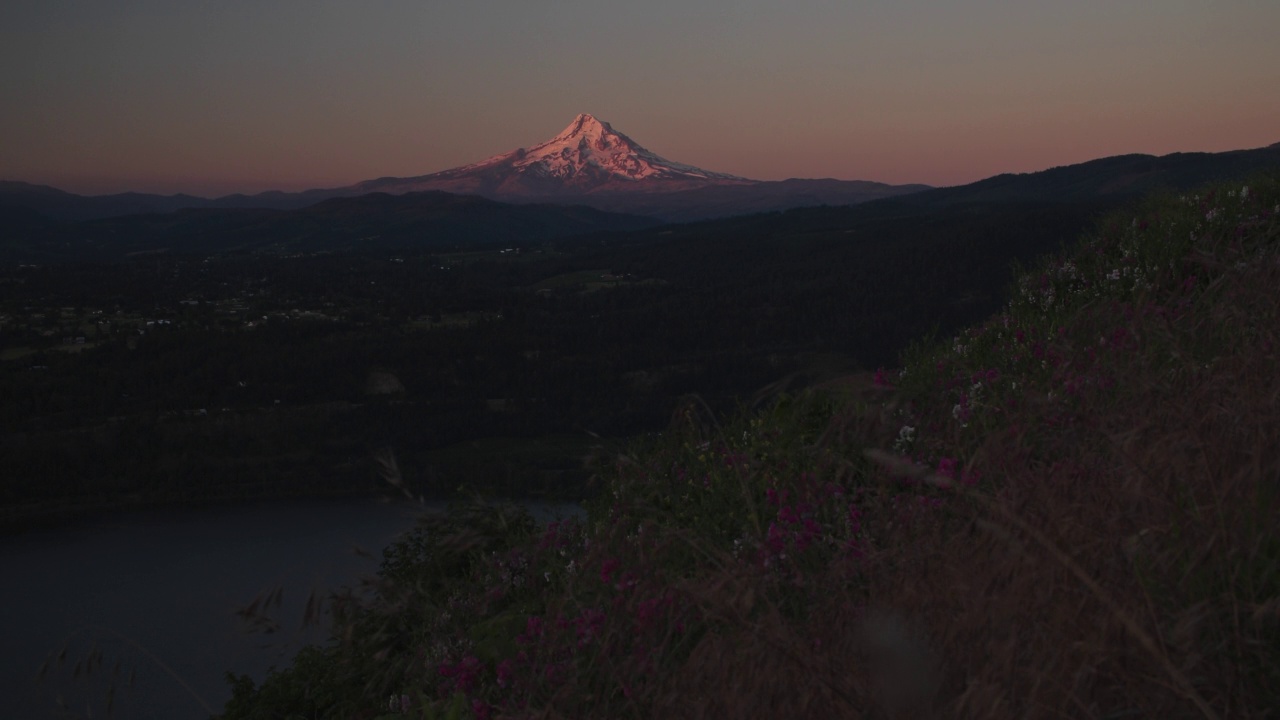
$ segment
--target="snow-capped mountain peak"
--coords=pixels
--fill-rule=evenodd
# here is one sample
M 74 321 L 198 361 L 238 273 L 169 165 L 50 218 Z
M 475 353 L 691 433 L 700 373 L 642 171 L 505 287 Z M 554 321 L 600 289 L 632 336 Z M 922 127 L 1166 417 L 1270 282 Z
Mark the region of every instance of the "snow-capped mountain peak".
M 619 136 L 608 123 L 599 120 L 592 115 L 583 113 L 578 115 L 563 131 L 550 140 L 535 147 L 542 147 L 560 143 L 574 142 L 584 138 L 596 141 L 603 140 L 608 141 L 607 136 Z
M 612 180 L 627 180 L 660 179 L 746 181 L 735 176 L 713 172 L 665 159 L 641 146 L 633 140 L 592 115 L 583 113 L 578 115 L 567 127 L 550 140 L 525 149 L 503 154 L 457 170 L 470 171 L 507 164 L 518 173 L 530 173 L 541 177 L 558 179 L 576 185 Z
M 570 124 L 548 141 L 491 157 L 480 162 L 416 178 L 385 178 L 360 184 L 362 190 L 399 192 L 428 189 L 478 193 L 496 198 L 533 197 L 628 192 L 668 192 L 712 185 L 753 185 L 756 181 L 671 161 L 659 156 L 592 115 L 583 113 L 576 116 Z
M 691 166 L 667 160 L 644 148 L 624 134 L 616 131 L 607 123 L 589 114 L 579 114 L 564 130 L 551 140 L 527 149 L 521 158 L 514 163 L 516 168 L 529 168 L 550 176 L 566 178 L 591 169 L 597 169 L 615 177 L 639 180 L 647 178 L 678 178 L 743 180 L 730 175 L 707 171 Z

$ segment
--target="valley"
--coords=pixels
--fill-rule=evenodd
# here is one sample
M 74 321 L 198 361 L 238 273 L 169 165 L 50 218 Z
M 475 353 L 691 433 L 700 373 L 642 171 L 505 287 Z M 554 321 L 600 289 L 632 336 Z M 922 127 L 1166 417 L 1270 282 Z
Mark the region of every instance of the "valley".
M 677 409 L 693 401 L 718 414 L 894 364 L 908 345 L 986 317 L 1006 299 L 1016 268 L 1068 246 L 1102 214 L 1155 185 L 1176 188 L 1274 163 L 1280 149 L 1230 153 L 1121 157 L 848 206 L 819 206 L 678 224 L 572 206 L 514 205 L 436 191 L 331 199 L 298 211 L 206 210 L 8 227 L 0 254 L 0 445 L 11 471 L 0 493 L 0 525 L 14 529 L 108 508 L 275 497 L 364 496 L 390 492 L 438 500 L 470 493 L 575 501 L 593 494 L 594 463 L 637 436 L 663 430 Z M 391 488 L 378 458 L 394 458 L 403 484 Z
M 663 429 L 677 405 L 693 397 L 719 410 L 890 363 L 907 342 L 934 327 L 944 331 L 994 308 L 1010 277 L 1012 260 L 1026 261 L 1072 237 L 1101 207 L 1083 203 L 1064 207 L 1011 204 L 973 219 L 971 210 L 948 209 L 911 215 L 840 208 L 799 210 L 728 221 L 434 251 L 431 245 L 321 252 L 231 251 L 201 255 L 168 252 L 45 264 L 19 263 L 0 271 L 0 390 L 8 400 L 0 410 L 5 455 L 16 470 L 2 489 L 6 525 L 16 526 L 62 516 L 79 508 L 282 496 L 367 495 L 390 491 L 372 457 L 390 449 L 412 494 L 437 499 L 452 497 L 460 488 L 512 497 L 579 499 L 591 492 L 590 458 L 634 435 Z
M 1274 382 L 1280 339 L 1279 3 L 795 3 L 240 3 L 0 3 L 0 557 L 6 574 L 0 716 L 24 718 L 486 720 L 549 718 L 863 718 L 1273 718 L 1280 697 L 1280 398 Z

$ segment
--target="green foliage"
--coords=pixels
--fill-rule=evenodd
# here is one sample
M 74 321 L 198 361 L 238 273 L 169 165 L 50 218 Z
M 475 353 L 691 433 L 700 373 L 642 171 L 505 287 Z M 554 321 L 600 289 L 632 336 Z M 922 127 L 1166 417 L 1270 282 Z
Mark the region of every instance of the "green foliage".
M 812 446 L 827 426 L 837 407 L 834 399 L 824 395 L 806 395 L 800 398 L 781 397 L 760 413 L 738 412 L 719 425 L 700 404 L 689 402 L 676 411 L 676 423 L 656 439 L 620 458 L 613 470 L 609 493 L 600 495 L 588 506 L 597 522 L 610 522 L 618 515 L 689 531 L 700 538 L 713 539 L 722 546 L 746 535 L 761 537 L 768 524 L 761 507 L 766 504 L 765 490 L 780 479 L 814 471 L 820 454 Z
M 373 598 L 344 597 L 335 608 L 335 646 L 311 652 L 257 687 L 240 677 L 227 717 L 376 716 L 393 696 L 415 717 L 648 717 L 718 707 L 726 717 L 763 711 L 748 698 L 768 697 L 803 716 L 853 715 L 888 701 L 866 655 L 870 604 L 897 604 L 921 612 L 949 660 L 955 694 L 938 696 L 959 716 L 1071 706 L 1094 718 L 1140 706 L 1171 714 L 1258 716 L 1279 700 L 1280 629 L 1277 522 L 1275 408 L 1256 389 L 1270 387 L 1280 314 L 1269 289 L 1280 271 L 1280 180 L 1262 177 L 1185 196 L 1161 195 L 1107 218 L 1071 252 L 1044 259 L 1019 278 L 1003 311 L 943 342 L 919 343 L 905 354 L 902 370 L 878 373 L 870 385 L 802 392 L 723 417 L 693 399 L 681 405 L 667 431 L 597 465 L 599 489 L 585 519 L 539 527 L 526 515 L 479 504 L 460 506 L 388 549 Z
M 696 391 L 717 414 L 731 411 L 737 399 L 784 375 L 803 372 L 817 356 L 839 355 L 847 366 L 870 368 L 893 361 L 904 343 L 936 323 L 946 331 L 991 312 L 1014 257 L 1028 259 L 1074 238 L 1099 205 L 1032 202 L 986 207 L 886 211 L 821 208 L 663 230 L 525 246 L 523 253 L 439 252 L 422 246 L 309 254 L 148 254 L 109 264 L 67 263 L 22 268 L 0 267 L 0 343 L 0 422 L 13 475 L 0 491 L 0 508 L 30 514 L 117 502 L 170 502 L 310 494 L 373 494 L 380 488 L 369 452 L 391 446 L 416 496 L 452 498 L 459 478 L 495 496 L 581 498 L 587 493 L 580 461 L 587 449 L 565 437 L 618 439 L 661 428 L 682 396 Z M 627 282 L 596 291 L 547 281 L 605 269 Z M 374 368 L 394 374 L 405 390 L 392 396 L 366 396 L 366 379 Z M 65 346 L 62 338 L 89 333 L 89 344 Z
M 363 710 L 362 684 L 357 676 L 345 672 L 333 649 L 310 646 L 299 651 L 288 668 L 271 671 L 259 687 L 248 676 L 227 674 L 227 682 L 232 686 L 232 697 L 223 709 L 222 720 L 306 720 L 323 717 L 355 717 Z

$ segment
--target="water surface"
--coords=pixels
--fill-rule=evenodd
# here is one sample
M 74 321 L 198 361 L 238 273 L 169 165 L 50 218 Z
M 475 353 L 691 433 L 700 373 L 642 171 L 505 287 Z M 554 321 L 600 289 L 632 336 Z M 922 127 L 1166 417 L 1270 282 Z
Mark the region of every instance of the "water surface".
M 103 717 L 111 669 L 120 662 L 115 702 L 115 717 L 170 720 L 207 717 L 221 709 L 231 693 L 222 676 L 232 669 L 261 681 L 270 665 L 285 666 L 301 645 L 327 639 L 327 626 L 301 630 L 304 605 L 311 590 L 330 591 L 374 574 L 381 549 L 413 525 L 418 507 L 365 500 L 269 503 L 208 509 L 130 512 L 72 526 L 0 538 L 0 609 L 0 698 L 4 698 L 4 716 L 19 718 Z M 281 587 L 283 602 L 276 613 L 282 630 L 271 635 L 250 634 L 236 613 L 259 594 Z M 74 665 L 97 647 L 104 661 L 88 677 L 74 677 Z M 66 646 L 63 667 L 52 666 L 41 683 L 35 682 L 40 663 Z M 132 689 L 123 686 L 131 670 L 135 675 Z M 68 704 L 69 713 L 58 710 L 59 696 Z M 554 509 L 534 508 L 536 514 L 547 516 Z M 353 549 L 362 548 L 375 558 L 361 557 Z

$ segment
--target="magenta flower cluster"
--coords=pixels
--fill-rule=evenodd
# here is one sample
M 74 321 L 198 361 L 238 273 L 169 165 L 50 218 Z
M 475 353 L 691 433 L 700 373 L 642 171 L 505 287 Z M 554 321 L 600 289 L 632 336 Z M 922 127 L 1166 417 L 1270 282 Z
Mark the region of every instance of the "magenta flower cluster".
M 776 509 L 774 519 L 770 521 L 756 559 L 763 567 L 778 567 L 784 564 L 791 564 L 815 552 L 839 548 L 847 557 L 858 558 L 863 556 L 861 511 L 843 488 L 831 482 L 819 483 L 811 473 L 802 473 L 792 487 L 770 487 L 765 490 L 766 505 Z

